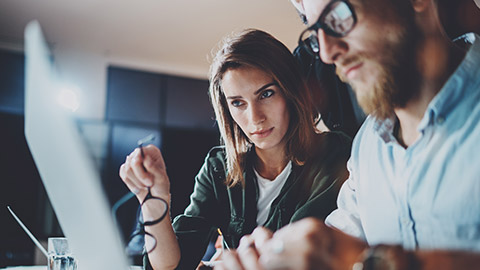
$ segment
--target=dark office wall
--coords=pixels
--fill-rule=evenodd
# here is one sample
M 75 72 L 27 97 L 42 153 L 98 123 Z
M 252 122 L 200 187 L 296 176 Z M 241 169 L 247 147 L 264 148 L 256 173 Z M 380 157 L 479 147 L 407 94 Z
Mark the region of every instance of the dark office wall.
M 5 207 L 9 205 L 32 231 L 36 235 L 41 238 L 45 237 L 44 231 L 43 214 L 46 206 L 45 193 L 24 136 L 24 57 L 23 53 L 4 51 L 0 50 L 0 170 L 1 174 L 0 183 L 0 267 L 11 265 L 32 264 L 34 248 L 31 241 L 10 215 Z
M 32 231 L 37 236 L 43 236 L 41 220 L 37 214 L 43 211 L 39 193 L 44 191 L 34 164 L 23 135 L 23 127 L 24 121 L 22 115 L 3 113 L 0 113 L 0 122 L 2 127 L 0 143 L 1 154 L 0 165 L 1 169 L 0 200 L 0 267 L 8 265 L 30 264 L 33 263 L 33 246 L 31 241 L 10 215 L 6 209 L 6 205 L 10 205 L 17 214 Z
M 171 188 L 172 198 L 172 214 L 176 215 L 182 212 L 188 203 L 189 196 L 193 189 L 194 177 L 200 168 L 209 149 L 220 141 L 207 93 L 208 81 L 195 79 L 114 67 L 109 67 L 108 74 L 106 118 L 90 125 L 108 126 L 107 152 L 101 170 L 104 187 L 111 204 L 128 191 L 118 175 L 118 170 L 126 155 L 136 147 L 137 140 L 152 133 L 157 137 L 153 143 L 161 148 L 168 167 L 168 173 L 172 182 Z M 10 205 L 37 237 L 44 240 L 49 236 L 62 234 L 37 171 L 24 136 L 24 58 L 23 53 L 0 51 L 0 170 L 2 174 L 0 180 L 0 267 L 33 264 L 35 247 L 31 241 L 6 210 L 6 205 Z M 139 203 L 132 199 L 121 211 L 119 218 L 125 238 L 129 234 L 134 224 L 134 213 Z
M 199 129 L 208 130 L 215 129 L 214 113 L 208 97 L 208 87 L 209 85 L 207 80 L 199 80 L 169 76 L 166 80 L 166 97 L 165 126 L 171 128 Z
M 445 29 L 446 34 L 452 39 L 453 39 L 465 33 L 470 32 L 474 32 L 480 35 L 480 9 L 475 4 L 473 0 L 439 0 L 438 2 L 440 18 L 441 22 Z
M 219 144 L 219 137 L 214 118 L 214 113 L 208 98 L 208 81 L 162 74 L 132 70 L 120 67 L 108 67 L 108 77 L 106 119 L 111 129 L 107 175 L 104 178 L 109 199 L 112 204 L 128 191 L 118 175 L 119 166 L 124 162 L 125 158 L 136 146 L 137 140 L 150 134 L 155 134 L 156 139 L 153 143 L 161 149 L 168 169 L 168 174 L 171 182 L 172 204 L 171 214 L 174 216 L 182 212 L 188 203 L 190 195 L 193 189 L 194 178 L 203 163 L 204 158 L 211 147 Z M 123 226 L 124 238 L 128 236 L 133 225 L 133 219 L 138 203 L 133 200 L 119 210 L 118 218 Z
M 0 111 L 6 112 L 12 114 L 23 114 L 24 108 L 24 57 L 23 53 L 0 50 Z
M 126 69 L 113 67 L 109 67 L 108 72 L 107 101 L 106 112 L 106 119 L 110 121 L 129 122 L 147 124 L 154 124 L 159 125 L 163 117 L 163 96 L 162 85 L 165 77 L 159 74 Z

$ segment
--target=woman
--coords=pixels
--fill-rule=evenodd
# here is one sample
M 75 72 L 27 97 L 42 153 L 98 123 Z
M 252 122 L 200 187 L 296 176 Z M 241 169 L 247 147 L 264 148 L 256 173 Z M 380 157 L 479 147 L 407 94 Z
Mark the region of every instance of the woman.
M 313 111 L 310 97 L 291 53 L 284 45 L 267 33 L 257 30 L 247 30 L 224 41 L 224 45 L 218 52 L 211 66 L 209 91 L 224 146 L 214 148 L 208 153 L 203 166 L 197 176 L 190 204 L 182 215 L 175 218 L 172 225 L 169 217 L 145 230 L 155 236 L 159 244 L 146 257 L 147 268 L 164 269 L 195 269 L 204 253 L 212 234 L 220 228 L 229 247 L 237 247 L 239 240 L 243 235 L 251 233 L 256 226 L 264 226 L 274 231 L 291 222 L 309 216 L 324 218 L 336 207 L 336 199 L 339 188 L 347 176 L 346 161 L 349 156 L 350 142 L 347 137 L 338 133 L 315 134 Z M 120 176 L 130 189 L 135 192 L 140 202 L 147 194 L 146 187 L 150 187 L 152 195 L 170 201 L 169 182 L 162 156 L 158 148 L 151 145 L 143 148 L 143 156 L 137 148 L 120 168 Z M 154 209 L 142 209 L 144 218 L 154 214 Z

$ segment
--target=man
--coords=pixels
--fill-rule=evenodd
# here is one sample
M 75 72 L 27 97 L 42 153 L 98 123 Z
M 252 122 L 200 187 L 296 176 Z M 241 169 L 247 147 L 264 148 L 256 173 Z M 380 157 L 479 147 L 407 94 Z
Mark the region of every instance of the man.
M 300 67 L 311 93 L 315 108 L 319 115 L 319 119 L 316 125 L 318 132 L 329 131 L 341 131 L 353 138 L 366 117 L 366 116 L 358 104 L 353 91 L 346 83 L 343 83 L 335 73 L 335 66 L 323 63 L 318 55 L 312 55 L 305 46 L 299 45 L 294 49 L 293 53 Z
M 304 41 L 319 41 L 309 48 L 319 54 L 324 63 L 336 65 L 338 75 L 352 86 L 363 109 L 370 114 L 355 138 L 349 163 L 350 177 L 343 186 L 338 199 L 338 208 L 326 220 L 326 224 L 309 218 L 290 225 L 273 234 L 262 228 L 256 229 L 253 234 L 243 239 L 237 252 L 225 253 L 220 269 L 478 269 L 480 265 L 480 170 L 479 162 L 480 114 L 480 38 L 473 34 L 468 37 L 468 50 L 454 45 L 445 35 L 438 18 L 436 2 L 432 0 L 353 0 L 349 1 L 331 0 L 298 0 L 299 9 L 303 9 L 310 26 L 301 36 Z
M 349 85 L 341 81 L 339 77 L 335 74 L 335 66 L 326 64 L 322 61 L 317 53 L 312 53 L 304 44 L 300 44 L 294 49 L 293 53 L 298 62 L 312 95 L 312 99 L 315 107 L 319 114 L 320 118 L 316 125 L 318 132 L 329 131 L 341 131 L 353 138 L 366 117 L 366 115 L 360 107 L 353 91 Z M 303 8 L 300 3 L 295 0 L 291 0 L 299 15 L 303 24 L 308 25 Z

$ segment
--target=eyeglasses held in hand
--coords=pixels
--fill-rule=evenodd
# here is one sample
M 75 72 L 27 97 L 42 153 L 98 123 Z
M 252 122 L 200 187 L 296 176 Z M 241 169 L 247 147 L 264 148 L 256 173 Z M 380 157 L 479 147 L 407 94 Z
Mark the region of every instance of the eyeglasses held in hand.
M 357 20 L 353 7 L 347 0 L 332 0 L 325 8 L 320 15 L 316 23 L 307 28 L 300 34 L 299 41 L 299 46 L 304 46 L 311 55 L 318 57 L 319 49 L 318 30 L 321 29 L 328 35 L 335 37 L 344 37 L 353 29 L 356 24 Z
M 153 235 L 145 231 L 145 227 L 157 224 L 165 218 L 168 210 L 168 203 L 163 199 L 152 195 L 149 187 L 148 192 L 145 198 L 140 205 L 137 214 L 136 221 L 137 219 L 137 224 L 136 228 L 129 238 L 126 249 L 126 253 L 130 256 L 140 255 L 145 252 L 150 253 L 157 246 L 157 240 Z M 116 213 L 119 207 L 136 195 L 130 192 L 124 196 L 113 206 L 112 211 L 114 217 L 116 217 Z M 143 145 L 150 143 L 155 139 L 154 135 L 152 134 L 138 141 L 138 146 L 141 152 L 142 159 L 144 156 Z M 141 209 L 149 209 L 149 217 L 145 218 L 144 217 Z
M 130 237 L 126 248 L 127 254 L 131 256 L 135 255 L 139 255 L 144 252 L 150 253 L 156 246 L 157 242 L 155 237 L 151 234 L 145 231 L 145 227 L 150 226 L 157 224 L 162 221 L 165 217 L 168 210 L 168 206 L 167 202 L 163 199 L 152 195 L 148 187 L 148 193 L 144 200 L 139 207 L 139 211 L 137 211 L 137 221 L 138 225 L 137 227 Z M 150 209 L 149 213 L 153 213 L 153 215 L 145 219 L 144 218 L 142 213 L 142 209 Z

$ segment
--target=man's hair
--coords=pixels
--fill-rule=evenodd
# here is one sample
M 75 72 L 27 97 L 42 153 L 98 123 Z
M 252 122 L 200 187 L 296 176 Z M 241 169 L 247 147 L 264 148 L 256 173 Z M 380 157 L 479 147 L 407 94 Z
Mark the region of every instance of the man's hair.
M 243 67 L 256 68 L 269 74 L 277 84 L 286 100 L 290 118 L 289 126 L 284 138 L 286 142 L 286 157 L 296 164 L 303 164 L 308 157 L 314 134 L 314 114 L 310 96 L 293 55 L 282 43 L 266 32 L 253 29 L 248 29 L 224 39 L 221 47 L 216 54 L 210 69 L 210 80 L 209 95 L 214 109 L 222 140 L 226 150 L 227 174 L 226 184 L 231 187 L 240 183 L 243 185 L 245 180 L 243 174 L 245 170 L 247 153 L 253 145 L 232 117 L 222 88 L 222 78 L 227 71 Z

